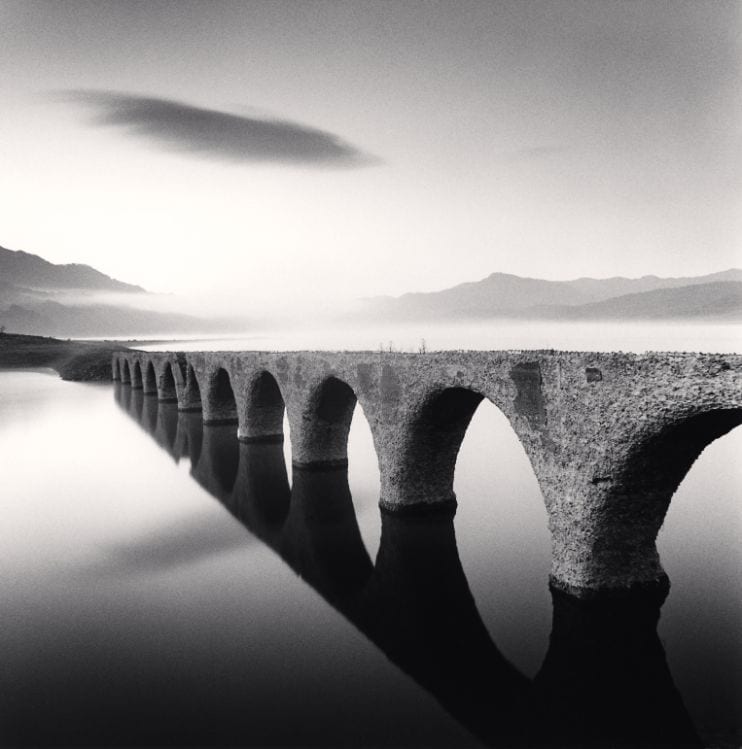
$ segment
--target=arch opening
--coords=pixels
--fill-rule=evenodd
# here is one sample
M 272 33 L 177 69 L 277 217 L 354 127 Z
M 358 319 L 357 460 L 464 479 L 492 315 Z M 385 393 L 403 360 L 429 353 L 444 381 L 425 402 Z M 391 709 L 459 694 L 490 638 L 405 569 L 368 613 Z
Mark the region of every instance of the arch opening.
M 353 410 L 347 439 L 348 471 L 348 483 L 357 522 L 363 544 L 371 560 L 376 559 L 380 547 L 382 519 L 379 509 L 380 485 L 380 476 L 379 463 L 371 428 L 362 407 L 357 407 Z
M 552 604 L 547 583 L 551 564 L 551 538 L 548 526 L 548 516 L 538 481 L 527 453 L 505 414 L 489 399 L 483 398 L 472 413 L 457 451 L 454 468 L 453 487 L 458 504 L 454 521 L 458 553 L 472 595 L 484 624 L 497 646 L 513 665 L 531 678 L 538 672 L 548 647 L 551 626 Z M 454 408 L 446 413 L 444 421 L 456 420 L 455 401 L 461 396 L 450 396 L 446 406 Z M 459 402 L 467 408 L 474 404 L 471 399 Z
M 668 502 L 696 460 L 707 446 L 742 423 L 742 409 L 716 409 L 696 414 L 670 426 L 638 445 L 633 451 L 623 471 L 635 487 L 663 494 Z
M 208 403 L 208 416 L 204 420 L 205 424 L 217 425 L 236 424 L 238 420 L 236 400 L 228 372 L 223 368 L 219 368 L 211 378 L 207 395 Z
M 149 360 L 145 366 L 143 378 L 143 390 L 145 395 L 157 395 L 157 380 L 154 367 L 152 360 Z
M 193 411 L 202 411 L 202 401 L 200 387 L 193 367 L 189 365 L 187 368 L 183 400 L 180 410 L 188 412 Z
M 455 498 L 453 486 L 456 461 L 462 441 L 475 411 L 484 398 L 479 392 L 463 388 L 446 388 L 433 394 L 426 400 L 412 424 L 404 452 L 402 466 L 405 482 L 409 482 L 412 495 L 417 494 L 420 502 L 454 506 Z
M 657 432 L 645 436 L 637 435 L 635 443 L 616 466 L 612 476 L 608 476 L 600 517 L 600 541 L 593 545 L 593 564 L 597 557 L 603 567 L 614 576 L 622 575 L 641 580 L 655 580 L 664 585 L 667 581 L 657 551 L 656 540 L 674 494 L 695 461 L 707 446 L 742 422 L 742 408 L 711 410 L 680 419 Z
M 140 363 L 137 359 L 133 365 L 131 377 L 132 387 L 134 389 L 143 389 L 143 380 L 141 367 Z
M 668 662 L 673 678 L 702 737 L 710 744 L 713 737 L 704 735 L 705 726 L 733 726 L 739 721 L 738 708 L 730 697 L 739 693 L 739 674 L 742 667 L 742 649 L 738 633 L 742 615 L 742 588 L 739 571 L 742 567 L 740 488 L 742 484 L 742 427 L 732 411 L 703 418 L 696 439 L 704 433 L 708 440 L 691 461 L 672 496 L 656 542 L 662 565 L 671 581 L 670 593 L 663 607 L 659 625 L 659 634 L 666 648 Z M 694 448 L 686 439 L 683 453 L 693 455 Z M 737 424 L 723 433 L 724 425 Z
M 178 401 L 176 383 L 171 362 L 166 362 L 163 369 L 162 375 L 160 379 L 160 383 L 158 395 L 160 401 L 167 403 L 174 403 Z
M 320 389 L 317 407 L 317 417 L 325 423 L 346 428 L 346 433 L 349 428 L 357 400 L 352 388 L 344 382 L 335 377 L 330 377 L 323 382 Z

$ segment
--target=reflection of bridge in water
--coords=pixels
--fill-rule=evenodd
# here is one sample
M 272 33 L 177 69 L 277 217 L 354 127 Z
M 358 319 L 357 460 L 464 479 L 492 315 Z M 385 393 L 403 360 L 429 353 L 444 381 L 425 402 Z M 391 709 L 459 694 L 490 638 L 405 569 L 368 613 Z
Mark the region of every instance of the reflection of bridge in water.
M 504 413 L 532 464 L 546 505 L 552 542 L 552 583 L 579 596 L 638 587 L 668 585 L 654 544 L 671 498 L 695 459 L 707 444 L 742 422 L 742 355 L 646 354 L 642 355 L 556 352 L 444 352 L 431 354 L 206 352 L 181 354 L 132 352 L 114 354 L 113 377 L 184 410 L 202 411 L 204 423 L 235 423 L 240 440 L 247 443 L 275 443 L 283 441 L 283 415 L 288 416 L 293 460 L 298 467 L 323 468 L 347 465 L 348 429 L 357 402 L 370 425 L 379 464 L 382 506 L 389 514 L 451 509 L 455 504 L 453 477 L 459 447 L 477 405 L 486 397 Z
M 200 414 L 180 412 L 175 404 L 161 403 L 128 386 L 116 385 L 116 400 L 174 459 L 189 458 L 193 478 L 229 510 L 249 531 L 273 549 L 287 564 L 407 674 L 428 690 L 453 717 L 488 745 L 607 746 L 701 746 L 670 675 L 656 629 L 663 593 L 639 591 L 621 599 L 581 600 L 553 590 L 553 627 L 548 654 L 533 682 L 521 674 L 499 653 L 478 613 L 459 560 L 454 533 L 453 512 L 408 516 L 383 513 L 381 543 L 375 562 L 371 560 L 362 541 L 351 498 L 345 465 L 318 471 L 294 467 L 290 488 L 282 445 L 278 442 L 238 442 L 231 426 L 204 425 Z

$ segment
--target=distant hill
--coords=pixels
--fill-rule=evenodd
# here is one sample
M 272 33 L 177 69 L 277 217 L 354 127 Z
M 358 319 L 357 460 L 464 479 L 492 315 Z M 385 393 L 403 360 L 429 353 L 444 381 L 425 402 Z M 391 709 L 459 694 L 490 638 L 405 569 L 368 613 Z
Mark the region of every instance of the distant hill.
M 143 288 L 116 280 L 86 265 L 78 264 L 53 264 L 36 255 L 21 251 L 15 251 L 0 247 L 0 283 L 6 290 L 10 287 L 20 287 L 26 290 L 62 290 L 67 291 L 78 290 L 108 292 L 144 292 Z
M 609 312 L 610 305 L 605 308 L 590 306 L 616 298 L 652 292 L 697 286 L 702 287 L 695 295 L 682 295 L 676 298 L 694 299 L 695 309 L 700 310 L 702 297 L 720 290 L 713 284 L 742 282 L 742 269 L 732 269 L 722 272 L 697 277 L 663 278 L 651 275 L 635 279 L 619 277 L 604 279 L 583 278 L 567 281 L 551 281 L 495 272 L 481 281 L 465 283 L 438 292 L 406 294 L 398 298 L 384 297 L 366 300 L 362 313 L 364 317 L 387 320 L 447 320 L 502 317 L 570 319 L 570 315 L 564 308 L 586 306 L 581 312 L 575 312 L 571 319 L 585 319 L 593 315 L 617 316 L 615 312 Z M 660 295 L 647 301 L 644 313 L 653 317 L 680 315 L 680 302 L 671 302 L 671 296 Z M 708 299 L 708 315 L 714 306 L 713 300 Z M 658 309 L 664 302 L 669 305 L 664 313 Z M 630 316 L 636 318 L 639 313 L 633 311 Z M 627 302 L 625 308 L 628 314 L 630 310 Z M 732 312 L 730 307 L 724 314 Z
M 76 264 L 56 265 L 36 255 L 20 251 L 13 251 L 0 247 L 0 326 L 9 332 L 47 336 L 73 337 L 132 336 L 209 333 L 235 329 L 244 330 L 245 321 L 205 319 L 174 313 L 163 313 L 105 301 L 112 292 L 128 294 L 127 300 L 144 302 L 148 295 L 141 287 L 116 280 L 87 265 Z
M 742 281 L 724 281 L 671 288 L 666 288 L 623 295 L 599 302 L 570 306 L 549 306 L 529 309 L 530 315 L 553 319 L 578 320 L 599 320 L 618 319 L 633 320 L 710 318 L 742 320 Z

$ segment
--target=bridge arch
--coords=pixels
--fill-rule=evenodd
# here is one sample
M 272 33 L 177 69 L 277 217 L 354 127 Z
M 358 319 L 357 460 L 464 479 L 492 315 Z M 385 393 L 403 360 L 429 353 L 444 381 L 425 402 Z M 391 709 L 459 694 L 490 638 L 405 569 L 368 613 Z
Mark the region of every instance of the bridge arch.
M 131 381 L 133 389 L 143 389 L 143 378 L 141 365 L 139 360 L 135 359 L 132 367 L 131 374 Z
M 126 358 L 123 357 L 119 359 L 120 373 L 121 382 L 124 384 L 131 384 L 131 375 L 129 363 Z
M 404 437 L 399 447 L 397 471 L 400 475 L 395 483 L 405 495 L 395 498 L 403 504 L 427 505 L 434 504 L 439 507 L 455 507 L 454 476 L 457 457 L 466 431 L 477 408 L 484 398 L 483 394 L 472 389 L 461 387 L 444 387 L 430 391 L 414 410 L 405 430 Z
M 144 366 L 143 375 L 143 391 L 145 395 L 157 395 L 157 378 L 153 362 L 151 358 L 148 358 Z
M 225 367 L 219 366 L 207 377 L 206 398 L 204 405 L 204 424 L 221 425 L 238 423 L 238 414 L 236 398 L 230 375 Z
M 178 402 L 178 394 L 179 384 L 175 378 L 174 369 L 174 364 L 167 360 L 162 367 L 161 373 L 158 379 L 158 401 L 168 403 Z
M 623 564 L 630 565 L 634 575 L 640 574 L 647 580 L 664 580 L 665 576 L 656 547 L 656 539 L 674 495 L 692 466 L 707 446 L 742 423 L 742 407 L 715 408 L 677 417 L 657 430 L 643 437 L 639 436 L 623 461 L 617 466 L 614 475 L 594 478 L 593 481 L 605 481 L 606 490 L 601 517 L 601 542 L 596 550 L 596 563 L 604 563 L 609 559 L 614 575 L 620 572 Z
M 179 407 L 183 411 L 202 411 L 202 406 L 201 389 L 199 383 L 198 378 L 192 365 L 189 364 L 186 369 L 186 374 L 181 401 Z
M 284 441 L 283 426 L 286 407 L 284 398 L 276 377 L 268 370 L 264 369 L 257 372 L 248 384 L 245 395 L 244 418 L 238 434 L 240 441 L 247 443 L 280 443 Z

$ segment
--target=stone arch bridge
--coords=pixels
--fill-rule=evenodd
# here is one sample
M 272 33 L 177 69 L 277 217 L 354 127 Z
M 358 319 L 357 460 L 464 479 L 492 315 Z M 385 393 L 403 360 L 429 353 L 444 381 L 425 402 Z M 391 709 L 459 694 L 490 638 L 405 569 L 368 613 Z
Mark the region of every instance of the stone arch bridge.
M 235 423 L 238 440 L 251 444 L 283 442 L 284 412 L 288 418 L 294 469 L 307 472 L 347 466 L 347 440 L 352 416 L 357 403 L 369 423 L 380 468 L 382 509 L 391 513 L 411 514 L 454 510 L 453 478 L 458 451 L 474 411 L 484 398 L 494 403 L 507 418 L 532 464 L 544 499 L 552 540 L 552 585 L 581 596 L 668 584 L 654 544 L 672 496 L 688 470 L 705 446 L 742 422 L 742 356 L 669 353 L 642 354 L 536 351 L 468 351 L 415 354 L 376 352 L 131 352 L 113 354 L 113 378 L 187 411 L 201 411 L 204 425 Z

